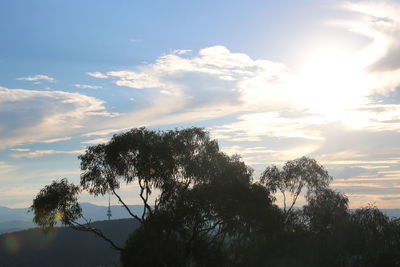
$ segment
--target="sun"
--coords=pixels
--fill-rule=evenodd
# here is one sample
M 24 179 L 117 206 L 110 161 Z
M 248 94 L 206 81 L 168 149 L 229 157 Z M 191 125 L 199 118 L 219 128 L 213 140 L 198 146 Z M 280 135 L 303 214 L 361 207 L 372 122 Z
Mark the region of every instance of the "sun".
M 297 89 L 294 94 L 296 103 L 314 113 L 320 114 L 324 116 L 328 119 L 339 119 L 345 117 L 347 112 L 358 107 L 367 101 L 366 97 L 368 94 L 368 78 L 364 71 L 364 66 L 358 62 L 356 55 L 345 49 L 332 46 L 317 47 L 302 64 L 302 66 L 296 78 Z

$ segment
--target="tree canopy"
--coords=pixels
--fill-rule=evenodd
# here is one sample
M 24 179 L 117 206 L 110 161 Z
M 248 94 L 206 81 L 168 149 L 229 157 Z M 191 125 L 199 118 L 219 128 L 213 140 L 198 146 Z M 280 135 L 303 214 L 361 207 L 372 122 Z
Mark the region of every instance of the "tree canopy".
M 281 169 L 276 166 L 268 166 L 259 178 L 254 178 L 253 170 L 244 163 L 238 155 L 229 156 L 220 151 L 217 141 L 211 139 L 208 132 L 200 128 L 165 131 L 157 131 L 139 128 L 120 134 L 114 135 L 108 143 L 91 146 L 80 157 L 82 174 L 79 185 L 70 184 L 66 179 L 58 180 L 43 188 L 35 198 L 31 207 L 35 214 L 34 221 L 45 229 L 52 229 L 58 221 L 75 229 L 92 232 L 108 242 L 111 247 L 121 252 L 121 263 L 125 266 L 400 266 L 400 224 L 398 220 L 389 219 L 373 206 L 351 212 L 348 208 L 348 198 L 328 187 L 332 178 L 321 164 L 313 159 L 304 157 L 286 162 Z M 132 216 L 140 223 L 140 227 L 133 231 L 124 247 L 119 247 L 99 230 L 92 226 L 90 219 L 85 218 L 78 202 L 78 196 L 83 190 L 95 196 L 112 193 Z M 136 183 L 139 188 L 139 197 L 143 203 L 143 214 L 134 214 L 119 194 L 118 190 L 122 184 Z M 297 199 L 304 192 L 307 203 L 302 209 L 294 209 Z M 283 208 L 279 208 L 276 203 L 277 192 L 283 196 Z

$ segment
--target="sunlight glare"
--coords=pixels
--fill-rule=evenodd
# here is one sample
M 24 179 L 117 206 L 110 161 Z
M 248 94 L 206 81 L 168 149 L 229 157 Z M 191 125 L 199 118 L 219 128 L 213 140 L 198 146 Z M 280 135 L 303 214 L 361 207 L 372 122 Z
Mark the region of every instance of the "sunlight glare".
M 344 118 L 347 111 L 353 109 L 366 102 L 366 97 L 368 94 L 367 77 L 363 72 L 363 67 L 359 62 L 350 51 L 327 46 L 322 48 L 316 49 L 308 58 L 307 62 L 303 62 L 303 67 L 298 75 L 297 83 L 298 89 L 294 94 L 295 100 L 300 105 L 311 111 L 324 116 L 328 119 L 333 120 Z

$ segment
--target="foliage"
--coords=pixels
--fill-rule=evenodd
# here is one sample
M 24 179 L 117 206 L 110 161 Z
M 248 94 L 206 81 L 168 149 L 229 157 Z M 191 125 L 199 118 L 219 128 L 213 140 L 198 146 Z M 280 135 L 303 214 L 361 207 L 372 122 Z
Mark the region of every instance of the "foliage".
M 304 157 L 286 162 L 282 169 L 274 165 L 266 168 L 258 182 L 253 182 L 253 171 L 237 155 L 229 156 L 220 151 L 217 142 L 211 139 L 208 133 L 200 128 L 166 131 L 153 131 L 143 127 L 113 136 L 109 143 L 89 147 L 80 157 L 82 174 L 79 186 L 71 185 L 64 179 L 55 182 L 41 190 L 33 202 L 32 209 L 35 213 L 35 222 L 47 229 L 54 227 L 56 220 L 76 229 L 95 233 L 121 252 L 121 263 L 126 266 L 400 266 L 400 223 L 385 216 L 377 209 L 371 206 L 352 212 L 348 209 L 348 197 L 329 188 L 332 178 L 324 168 L 313 159 Z M 84 189 L 94 196 L 112 193 L 140 225 L 129 237 L 125 247 L 120 247 L 91 224 L 79 224 L 76 220 L 83 217 L 76 196 Z M 121 184 L 134 182 L 140 187 L 139 196 L 143 202 L 143 213 L 134 215 L 117 192 Z M 297 199 L 304 191 L 307 203 L 303 208 L 294 209 Z M 278 191 L 283 197 L 283 209 L 277 208 L 275 195 Z M 149 196 L 157 192 L 153 203 Z
M 56 224 L 57 220 L 61 221 L 65 225 L 69 225 L 69 224 L 82 216 L 81 212 L 82 212 L 81 208 L 77 200 L 77 195 L 80 191 L 79 187 L 69 183 L 65 178 L 58 181 L 53 181 L 51 185 L 45 186 L 38 194 L 34 200 L 31 208 L 34 212 L 34 217 L 33 221 L 37 224 L 47 229 L 53 228 Z
M 260 181 L 270 192 L 275 193 L 279 190 L 283 197 L 284 212 L 288 214 L 290 213 L 303 189 L 305 187 L 307 191 L 307 195 L 314 193 L 322 189 L 327 188 L 332 178 L 324 168 L 313 159 L 304 157 L 298 159 L 287 161 L 281 170 L 276 166 L 274 165 L 267 167 L 261 176 Z M 289 208 L 287 208 L 287 199 L 291 199 Z

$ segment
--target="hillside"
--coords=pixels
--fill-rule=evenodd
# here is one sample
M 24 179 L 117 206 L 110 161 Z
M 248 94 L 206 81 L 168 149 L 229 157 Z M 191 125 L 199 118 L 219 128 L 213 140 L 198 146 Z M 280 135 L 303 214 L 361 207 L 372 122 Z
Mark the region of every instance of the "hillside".
M 9 208 L 0 206 L 0 234 L 22 230 L 23 230 L 35 227 L 32 221 L 33 215 L 31 212 L 28 212 L 29 208 Z M 104 206 L 100 206 L 89 203 L 82 203 L 81 206 L 85 217 L 94 221 L 107 220 L 106 212 L 108 207 Z M 117 205 L 111 206 L 112 216 L 112 220 L 120 219 L 131 218 L 129 214 L 126 211 L 124 207 Z M 394 217 L 400 218 L 400 209 L 381 209 L 382 212 L 391 218 Z M 133 213 L 140 215 L 142 211 L 143 207 L 142 205 L 129 205 L 129 207 Z
M 93 233 L 77 231 L 69 228 L 58 228 L 53 232 L 46 234 L 40 229 L 36 228 L 17 232 L 0 235 L 0 266 L 41 266 L 45 267 L 48 266 L 113 266 L 119 262 L 119 252 L 110 248 L 109 244 L 96 236 Z M 94 222 L 93 226 L 100 229 L 118 245 L 122 246 L 131 232 L 139 226 L 138 222 L 132 219 L 121 219 L 115 220 Z
M 21 230 L 32 228 L 35 226 L 32 222 L 33 216 L 33 212 L 28 212 L 29 208 L 9 208 L 0 206 L 0 234 Z M 84 216 L 92 221 L 98 221 L 107 219 L 106 212 L 108 207 L 104 206 L 100 206 L 88 203 L 82 203 L 81 205 L 83 212 Z M 112 215 L 112 219 L 118 219 L 131 218 L 123 206 L 115 205 L 111 206 Z M 130 205 L 129 207 L 133 213 L 141 214 L 143 207 L 140 205 Z

